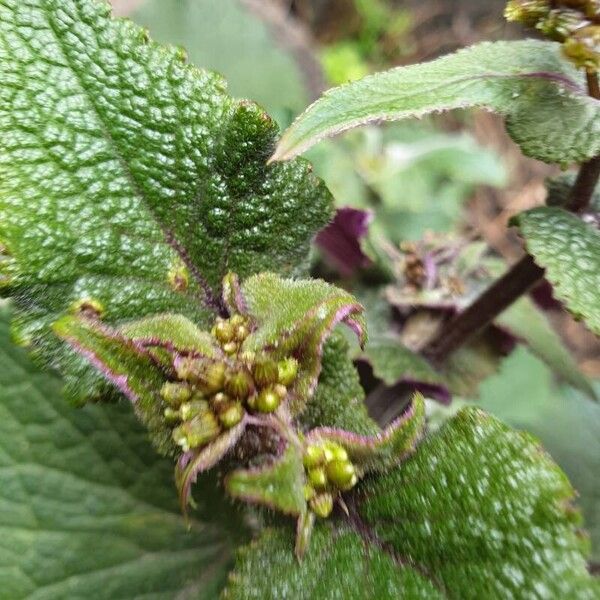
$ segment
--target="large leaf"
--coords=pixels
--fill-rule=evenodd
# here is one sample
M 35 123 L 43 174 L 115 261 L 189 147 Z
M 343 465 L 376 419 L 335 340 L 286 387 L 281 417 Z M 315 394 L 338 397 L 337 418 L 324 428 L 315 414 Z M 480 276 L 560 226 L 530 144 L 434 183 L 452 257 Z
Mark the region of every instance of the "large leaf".
M 361 509 L 362 517 L 380 543 L 388 545 L 436 583 L 448 598 L 537 598 L 596 598 L 600 588 L 587 572 L 585 557 L 586 545 L 576 528 L 580 521 L 579 512 L 572 506 L 574 491 L 565 476 L 533 438 L 510 429 L 478 409 L 464 409 L 435 435 L 425 442 L 411 460 L 366 488 Z
M 125 20 L 111 20 L 107 3 L 95 0 L 9 0 L 0 5 L 0 237 L 7 260 L 0 261 L 1 270 L 20 311 L 18 338 L 56 356 L 57 349 L 47 334 L 49 324 L 68 307 L 92 302 L 110 322 L 162 312 L 178 312 L 201 323 L 208 309 L 218 310 L 220 280 L 230 268 L 243 276 L 268 269 L 295 274 L 306 257 L 311 236 L 330 216 L 330 196 L 303 162 L 267 167 L 278 128 L 257 105 L 228 97 L 221 77 L 188 65 L 181 51 L 151 43 L 143 29 Z M 81 368 L 71 367 L 72 378 L 81 378 Z
M 269 531 L 239 554 L 224 597 L 233 599 L 268 598 L 330 599 L 337 598 L 454 598 L 458 599 L 553 598 L 596 599 L 600 588 L 587 572 L 582 541 L 577 530 L 578 514 L 571 504 L 573 491 L 564 475 L 532 438 L 514 431 L 476 409 L 466 409 L 420 447 L 414 457 L 390 473 L 362 484 L 350 506 L 350 515 L 327 527 L 317 528 L 304 560 L 298 565 L 294 557 L 292 532 Z
M 337 599 L 352 600 L 385 600 L 393 598 L 400 600 L 434 600 L 443 598 L 431 583 L 412 569 L 398 565 L 394 558 L 376 545 L 366 543 L 357 533 L 346 528 L 336 531 L 321 526 L 314 531 L 309 550 L 300 565 L 293 552 L 293 536 L 291 531 L 279 530 L 266 530 L 258 541 L 242 549 L 238 554 L 237 567 L 231 575 L 223 598 L 227 600 L 331 600 Z
M 588 97 L 583 78 L 561 55 L 560 46 L 554 43 L 527 40 L 515 42 L 484 43 L 428 63 L 395 69 L 370 76 L 356 82 L 333 89 L 306 110 L 283 136 L 274 155 L 273 160 L 288 159 L 305 151 L 320 140 L 356 126 L 383 120 L 396 120 L 446 110 L 471 107 L 485 107 L 506 116 L 508 132 L 527 155 L 549 162 L 580 162 L 600 152 L 600 103 Z
M 532 352 L 543 360 L 566 382 L 583 391 L 592 398 L 596 397 L 595 392 L 589 381 L 579 369 L 575 360 L 542 312 L 527 298 L 522 298 L 502 313 L 496 320 L 496 324 L 508 329 L 510 333 L 528 345 Z
M 546 277 L 553 286 L 556 297 L 564 302 L 571 312 L 583 319 L 593 332 L 600 335 L 600 295 L 597 291 L 600 287 L 600 233 L 594 226 L 586 224 L 577 216 L 555 207 L 539 207 L 517 215 L 514 220 L 519 227 L 526 242 L 528 251 L 539 265 L 546 269 Z
M 189 533 L 179 511 L 172 489 L 172 465 L 168 462 L 157 458 L 128 405 L 90 406 L 77 411 L 69 407 L 60 396 L 60 382 L 54 377 L 40 373 L 8 339 L 6 311 L 0 313 L 0 597 L 4 600 L 86 598 L 95 600 L 145 597 L 165 600 L 180 596 L 210 599 L 216 597 L 226 574 L 231 549 L 223 529 L 192 519 Z M 239 523 L 221 501 L 205 508 L 233 523 Z

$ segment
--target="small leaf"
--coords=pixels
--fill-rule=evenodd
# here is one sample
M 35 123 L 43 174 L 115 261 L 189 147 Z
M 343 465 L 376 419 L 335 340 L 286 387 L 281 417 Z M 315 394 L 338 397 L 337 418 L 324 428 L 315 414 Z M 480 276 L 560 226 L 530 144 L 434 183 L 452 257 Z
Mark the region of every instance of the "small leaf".
M 576 317 L 582 318 L 593 332 L 600 335 L 600 295 L 597 291 L 600 287 L 600 232 L 593 226 L 586 224 L 576 216 L 556 207 L 539 207 L 517 215 L 514 220 L 526 242 L 528 252 L 533 256 L 537 264 L 546 269 L 546 277 L 553 286 L 556 297 L 562 301 Z
M 291 444 L 288 444 L 282 455 L 269 464 L 252 469 L 239 469 L 229 473 L 225 481 L 225 487 L 230 495 L 243 501 L 260 504 L 293 516 L 298 516 L 306 512 L 306 501 L 304 493 L 305 478 L 301 455 L 298 449 Z
M 271 160 L 285 160 L 302 153 L 319 141 L 354 127 L 383 120 L 395 120 L 459 108 L 478 107 L 488 108 L 506 116 L 508 131 L 526 155 L 548 162 L 582 162 L 600 153 L 600 103 L 588 97 L 582 75 L 563 58 L 558 44 L 531 40 L 510 42 L 483 43 L 428 63 L 392 69 L 331 90 L 306 110 L 284 134 Z
M 527 298 L 522 298 L 498 316 L 495 323 L 508 330 L 512 335 L 527 344 L 531 351 L 543 360 L 566 382 L 586 393 L 591 399 L 596 399 L 596 394 L 590 382 L 580 371 L 572 355 L 568 350 L 543 313 Z
M 581 514 L 573 507 L 574 492 L 566 477 L 531 436 L 514 431 L 477 409 L 465 409 L 420 446 L 417 453 L 398 468 L 361 488 L 364 499 L 360 511 L 365 523 L 379 543 L 392 548 L 401 557 L 410 557 L 411 563 L 440 587 L 448 598 L 526 598 L 539 596 L 539 589 L 549 598 L 597 598 L 598 584 L 587 573 L 585 556 L 589 547 L 578 529 Z
M 53 327 L 55 333 L 95 368 L 126 397 L 130 400 L 137 415 L 149 430 L 152 440 L 162 454 L 175 454 L 177 450 L 172 440 L 170 430 L 166 427 L 162 413 L 159 392 L 166 379 L 165 375 L 148 354 L 136 347 L 134 343 L 99 322 L 80 316 L 67 316 L 58 320 Z
M 277 529 L 265 530 L 257 541 L 241 549 L 238 553 L 236 564 L 223 595 L 224 600 L 269 600 L 292 599 L 331 600 L 339 598 L 350 600 L 386 600 L 392 598 L 402 600 L 436 600 L 444 597 L 430 582 L 413 569 L 399 563 L 383 549 L 362 539 L 360 535 L 346 527 L 335 530 L 326 526 L 317 526 L 314 531 L 310 545 L 302 561 L 298 562 L 294 552 L 294 540 L 291 530 Z
M 304 161 L 278 166 L 265 165 L 278 133 L 276 125 L 256 104 L 231 99 L 220 76 L 189 66 L 180 50 L 150 42 L 145 30 L 124 19 L 110 19 L 110 6 L 105 1 L 89 0 L 8 0 L 0 6 L 0 128 L 3 150 L 0 160 L 0 240 L 11 260 L 0 260 L 0 275 L 18 310 L 16 325 L 18 338 L 70 378 L 73 398 L 79 400 L 104 393 L 102 382 L 50 333 L 50 325 L 73 305 L 88 300 L 103 306 L 105 321 L 113 326 L 129 319 L 169 312 L 181 314 L 203 325 L 220 309 L 221 278 L 231 269 L 244 277 L 268 269 L 296 275 L 305 267 L 311 237 L 331 218 L 331 197 Z
M 361 313 L 362 307 L 355 298 L 343 290 L 319 280 L 298 281 L 281 278 L 273 274 L 261 274 L 247 279 L 242 286 L 243 303 L 256 328 L 244 342 L 243 349 L 257 352 L 268 351 L 276 358 L 285 358 L 291 355 L 299 361 L 300 368 L 294 385 L 290 392 L 290 407 L 293 415 L 300 413 L 315 389 L 321 366 L 323 344 L 336 325 L 343 322 L 354 330 L 363 344 L 366 340 L 366 327 Z
M 425 424 L 425 405 L 423 395 L 416 393 L 404 413 L 378 434 L 370 437 L 356 434 L 339 429 L 323 427 L 312 430 L 306 437 L 306 444 L 317 444 L 323 441 L 331 441 L 339 444 L 346 449 L 352 462 L 360 471 L 361 475 L 370 471 L 388 469 L 400 463 L 413 453 L 424 432 Z

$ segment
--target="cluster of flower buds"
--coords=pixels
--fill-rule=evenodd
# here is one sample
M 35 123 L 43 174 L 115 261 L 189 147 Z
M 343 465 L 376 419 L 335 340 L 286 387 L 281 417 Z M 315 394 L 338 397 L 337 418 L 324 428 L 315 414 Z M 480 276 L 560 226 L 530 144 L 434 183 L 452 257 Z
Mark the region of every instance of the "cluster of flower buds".
M 508 20 L 519 22 L 527 26 L 535 28 L 551 39 L 562 42 L 565 55 L 579 68 L 584 68 L 595 73 L 600 67 L 600 0 L 509 0 L 504 14 Z
M 358 478 L 353 464 L 349 459 L 347 452 L 342 446 L 333 442 L 328 441 L 318 444 L 308 445 L 305 450 L 303 460 L 307 478 L 305 493 L 311 509 L 317 516 L 324 518 L 330 515 L 333 508 L 334 498 L 338 496 L 341 492 L 349 490 L 356 485 Z
M 241 422 L 247 411 L 253 413 L 270 413 L 276 410 L 287 395 L 288 389 L 295 381 L 298 370 L 298 362 L 293 358 L 275 361 L 266 356 L 259 356 L 242 350 L 242 344 L 250 333 L 248 321 L 240 315 L 235 315 L 228 319 L 218 319 L 211 333 L 226 355 L 222 360 L 191 356 L 176 356 L 173 365 L 178 380 L 165 383 L 160 392 L 166 405 L 164 416 L 173 426 L 173 440 L 186 451 L 206 445 L 218 436 L 223 429 L 229 429 Z

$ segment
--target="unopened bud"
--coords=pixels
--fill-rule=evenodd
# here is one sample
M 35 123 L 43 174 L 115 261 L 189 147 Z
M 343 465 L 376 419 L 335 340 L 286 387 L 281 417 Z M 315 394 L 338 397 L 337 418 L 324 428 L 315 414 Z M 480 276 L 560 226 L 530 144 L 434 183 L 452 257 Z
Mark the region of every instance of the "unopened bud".
M 278 366 L 274 361 L 267 359 L 256 362 L 253 369 L 253 375 L 256 382 L 259 386 L 264 387 L 277 383 L 278 379 Z
M 314 488 L 318 489 L 322 489 L 326 487 L 328 482 L 326 473 L 324 468 L 320 467 L 316 467 L 308 470 L 308 479 L 310 483 Z
M 238 346 L 237 342 L 233 341 L 227 343 L 222 346 L 223 350 L 226 354 L 231 355 L 235 354 L 238 350 Z
M 216 418 L 210 410 L 190 420 L 183 423 L 172 431 L 173 440 L 186 452 L 192 449 L 204 446 L 218 436 L 220 432 L 220 428 Z
M 275 411 L 279 407 L 281 400 L 279 396 L 276 391 L 270 388 L 264 388 L 258 395 L 256 399 L 256 410 L 263 413 L 270 413 Z
M 528 26 L 534 26 L 542 19 L 547 16 L 551 8 L 551 4 L 549 0 L 510 0 L 507 5 L 504 12 L 505 18 L 509 21 L 521 23 Z
M 167 422 L 173 423 L 179 421 L 181 417 L 179 411 L 171 408 L 166 408 L 163 413 L 165 418 Z
M 325 494 L 320 494 L 314 497 L 309 501 L 309 505 L 312 511 L 318 516 L 322 518 L 328 517 L 331 513 L 333 509 L 333 499 L 332 495 L 328 493 L 323 493 Z
M 232 428 L 240 422 L 244 416 L 245 412 L 240 402 L 236 402 L 229 405 L 226 409 L 219 413 L 218 418 L 222 425 L 227 429 Z
M 322 465 L 325 461 L 325 456 L 324 451 L 322 446 L 314 445 L 309 445 L 305 450 L 303 457 L 303 462 L 304 466 L 308 469 Z
M 551 10 L 547 17 L 539 21 L 535 27 L 550 39 L 561 42 L 564 41 L 576 31 L 588 23 L 578 11 L 568 10 Z
M 191 389 L 186 383 L 166 382 L 162 387 L 160 393 L 162 398 L 170 405 L 174 407 L 178 407 L 183 403 L 190 399 L 192 394 Z
M 596 71 L 600 70 L 600 26 L 588 26 L 578 31 L 571 37 L 567 39 L 563 45 L 563 51 L 567 58 L 579 68 L 585 68 L 591 71 Z
M 348 461 L 334 460 L 326 465 L 326 472 L 328 480 L 332 482 L 337 487 L 341 489 L 345 489 L 355 476 L 355 469 L 352 463 Z
M 290 386 L 295 380 L 297 376 L 298 370 L 298 361 L 294 358 L 288 358 L 278 363 L 278 377 L 279 383 L 286 386 Z
M 217 340 L 223 344 L 230 342 L 234 339 L 235 333 L 234 327 L 230 321 L 226 320 L 219 320 L 215 325 L 212 330 L 212 334 Z
M 182 404 L 180 408 L 180 416 L 183 421 L 187 421 L 191 420 L 197 416 L 202 414 L 208 411 L 209 407 L 208 402 L 201 400 L 195 400 L 190 402 Z
M 198 385 L 202 392 L 208 395 L 215 393 L 223 389 L 225 378 L 225 364 L 221 362 L 204 362 L 198 373 Z
M 235 326 L 234 336 L 237 341 L 241 343 L 242 342 L 247 338 L 250 332 L 247 326 L 245 325 L 240 325 L 236 327 Z
M 227 374 L 225 380 L 225 389 L 228 394 L 235 398 L 245 399 L 251 394 L 254 388 L 254 383 L 249 373 L 243 370 L 232 372 Z

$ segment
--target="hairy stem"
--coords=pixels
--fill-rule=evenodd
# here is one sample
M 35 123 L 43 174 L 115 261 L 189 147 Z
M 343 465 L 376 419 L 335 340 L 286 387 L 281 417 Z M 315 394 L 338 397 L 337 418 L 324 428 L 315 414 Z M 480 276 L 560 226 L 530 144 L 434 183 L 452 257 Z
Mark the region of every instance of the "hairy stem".
M 545 271 L 536 265 L 532 257 L 527 254 L 491 286 L 465 310 L 447 322 L 425 350 L 425 355 L 434 363 L 441 363 L 452 353 L 483 330 L 502 312 L 542 280 Z M 566 208 L 573 212 L 579 212 L 587 207 L 591 199 L 600 175 L 600 156 L 597 156 L 582 164 L 570 193 Z M 589 95 L 600 100 L 597 74 L 587 72 Z

